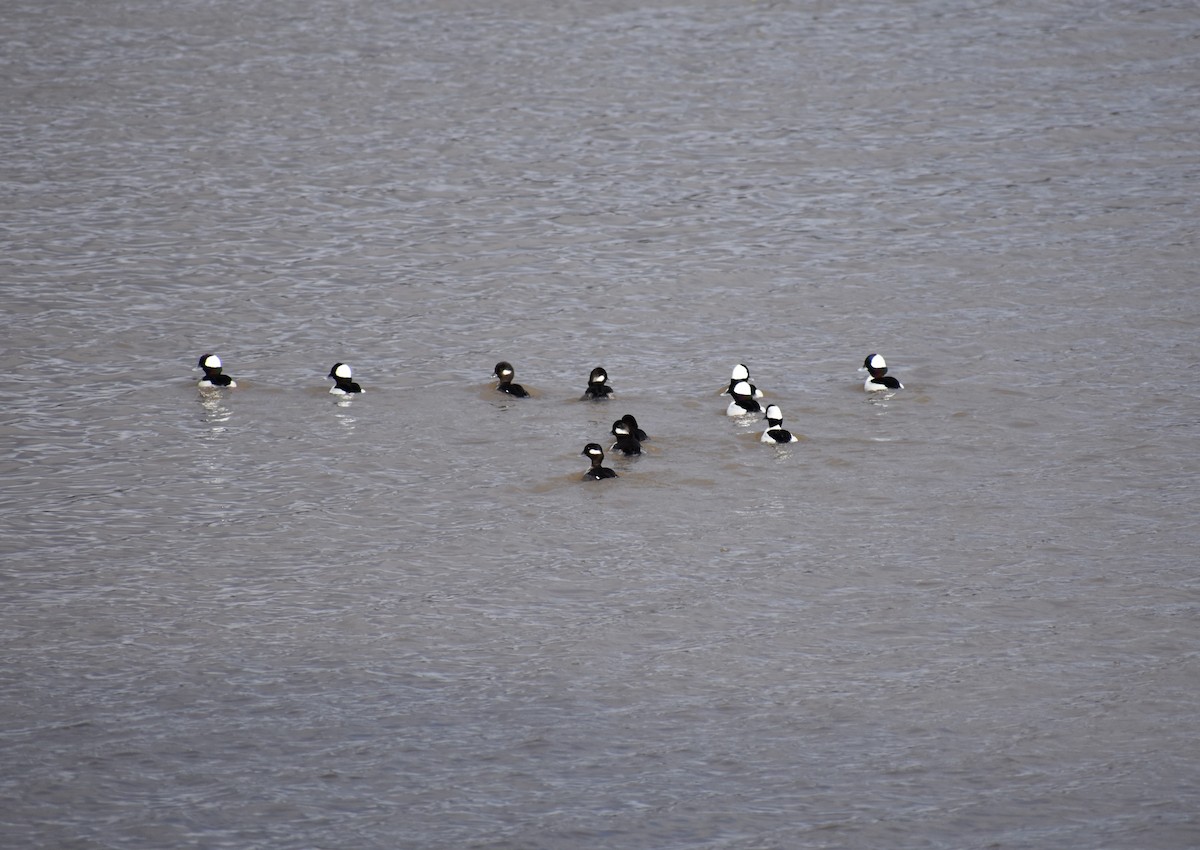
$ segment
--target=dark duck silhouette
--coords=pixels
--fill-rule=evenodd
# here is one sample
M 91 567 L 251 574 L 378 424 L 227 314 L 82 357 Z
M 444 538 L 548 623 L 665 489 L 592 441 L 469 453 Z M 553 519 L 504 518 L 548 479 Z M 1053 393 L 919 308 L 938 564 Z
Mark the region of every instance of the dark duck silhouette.
M 515 374 L 513 367 L 508 361 L 502 361 L 496 364 L 493 374 L 499 379 L 498 390 L 513 396 L 522 398 L 529 397 L 529 393 L 519 384 L 513 383 L 513 378 Z
M 595 443 L 588 443 L 580 454 L 588 457 L 591 461 L 591 467 L 583 474 L 583 480 L 596 480 L 619 477 L 614 470 L 603 466 L 604 454 L 602 447 Z

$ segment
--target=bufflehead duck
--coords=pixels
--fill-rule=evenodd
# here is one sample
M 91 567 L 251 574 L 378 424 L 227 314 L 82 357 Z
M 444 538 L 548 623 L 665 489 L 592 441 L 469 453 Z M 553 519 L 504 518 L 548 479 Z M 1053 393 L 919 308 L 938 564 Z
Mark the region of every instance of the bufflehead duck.
M 744 381 L 750 382 L 750 375 L 747 366 L 739 363 L 733 368 L 729 385 L 721 394 L 726 394 L 733 395 L 734 388 L 738 382 Z M 751 391 L 750 396 L 756 399 L 764 397 L 762 391 L 752 384 L 750 384 Z
M 884 358 L 880 354 L 872 353 L 866 357 L 862 366 L 859 371 L 865 370 L 869 372 L 869 376 L 864 384 L 864 389 L 869 392 L 902 389 L 902 383 L 894 377 L 887 375 L 888 368 Z
M 351 380 L 352 372 L 351 367 L 347 364 L 338 362 L 334 364 L 327 377 L 334 379 L 335 384 L 330 390 L 330 394 L 345 395 L 363 393 L 364 391 L 359 384 Z
M 583 480 L 613 478 L 618 477 L 615 471 L 602 465 L 604 457 L 603 449 L 598 443 L 588 443 L 580 454 L 589 457 L 592 466 L 583 474 Z
M 768 405 L 765 415 L 769 426 L 762 435 L 761 442 L 768 443 L 788 443 L 797 441 L 796 437 L 789 431 L 782 427 L 783 418 L 780 408 L 776 405 Z
M 516 397 L 524 398 L 529 397 L 529 393 L 519 384 L 512 383 L 515 372 L 511 364 L 505 360 L 497 363 L 494 369 L 494 374 L 499 380 L 498 390 Z
M 640 428 L 637 421 L 633 415 L 629 414 L 625 414 L 620 420 L 629 426 L 630 432 L 639 442 L 647 441 L 649 438 L 645 431 Z
M 752 397 L 753 387 L 747 382 L 743 380 L 735 382 L 730 391 L 733 398 L 726 411 L 727 416 L 741 416 L 761 412 L 761 404 Z
M 610 450 L 615 451 L 620 451 L 627 456 L 641 455 L 641 446 L 639 440 L 634 436 L 628 423 L 622 419 L 614 422 L 610 433 L 615 436 L 616 440 Z
M 607 385 L 608 375 L 606 371 L 603 367 L 597 367 L 592 370 L 590 374 L 587 388 L 583 394 L 582 399 L 587 400 L 604 400 L 614 391 Z
M 229 376 L 222 373 L 222 363 L 218 356 L 212 353 L 203 355 L 199 360 L 198 367 L 204 371 L 205 375 L 197 384 L 201 388 L 225 387 L 229 388 L 236 387 L 236 382 Z

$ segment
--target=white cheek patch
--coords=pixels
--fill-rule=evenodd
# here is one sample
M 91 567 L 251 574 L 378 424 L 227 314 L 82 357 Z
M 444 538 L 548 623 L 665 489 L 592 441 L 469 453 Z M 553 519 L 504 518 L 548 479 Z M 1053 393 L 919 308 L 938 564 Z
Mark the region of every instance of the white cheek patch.
M 222 363 L 219 357 L 215 355 L 210 355 L 205 359 L 204 364 L 205 367 L 214 369 L 218 369 L 222 368 Z
M 335 376 L 341 378 L 350 378 L 352 374 L 351 368 L 345 364 L 340 364 L 335 371 Z
M 883 357 L 877 354 L 871 358 L 870 363 L 871 368 L 875 368 L 880 369 L 887 368 L 886 363 Z
M 743 364 L 739 364 L 734 367 L 731 375 L 731 379 L 737 381 L 749 380 L 749 373 L 747 368 Z

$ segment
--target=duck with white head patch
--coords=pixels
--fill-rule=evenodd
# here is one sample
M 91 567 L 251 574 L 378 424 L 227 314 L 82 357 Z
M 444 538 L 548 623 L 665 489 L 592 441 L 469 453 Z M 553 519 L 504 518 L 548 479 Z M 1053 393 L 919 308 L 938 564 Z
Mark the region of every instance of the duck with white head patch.
M 866 357 L 862 366 L 859 371 L 867 371 L 869 375 L 864 384 L 864 391 L 873 392 L 902 389 L 903 385 L 898 379 L 887 374 L 888 368 L 885 359 L 877 353 L 872 353 Z
M 347 364 L 338 362 L 334 364 L 327 376 L 335 381 L 334 386 L 328 391 L 332 394 L 341 395 L 361 394 L 365 392 L 360 385 L 352 380 L 352 368 Z
M 222 362 L 217 355 L 209 353 L 204 355 L 199 359 L 198 368 L 204 371 L 204 377 L 198 383 L 199 388 L 232 388 L 237 386 L 235 381 L 229 376 L 222 373 Z
M 750 375 L 747 365 L 739 363 L 733 367 L 729 385 L 721 394 L 726 394 L 733 395 L 734 387 L 740 382 L 744 381 L 750 383 Z M 758 399 L 764 396 L 763 392 L 754 385 L 750 384 L 750 394 L 752 398 Z
M 797 438 L 789 431 L 783 427 L 783 418 L 781 410 L 778 405 L 768 405 L 765 415 L 768 425 L 761 438 L 761 442 L 779 444 L 795 442 Z
M 726 416 L 743 416 L 761 413 L 762 408 L 759 402 L 753 398 L 753 387 L 745 380 L 735 382 L 730 391 L 733 398 L 726 410 Z
M 604 454 L 602 447 L 595 443 L 588 443 L 580 454 L 589 458 L 592 466 L 582 475 L 583 480 L 598 480 L 618 477 L 614 470 L 603 466 Z
M 496 363 L 493 374 L 499 379 L 497 390 L 516 397 L 523 398 L 529 397 L 529 392 L 519 384 L 513 383 L 515 372 L 513 367 L 507 360 Z
M 610 433 L 617 437 L 610 450 L 622 452 L 625 456 L 636 456 L 641 454 L 641 444 L 626 421 L 623 419 L 614 421 Z
M 608 378 L 608 374 L 603 367 L 596 367 L 591 372 L 588 381 L 588 385 L 582 397 L 582 400 L 606 400 L 613 392 L 612 388 L 607 384 Z

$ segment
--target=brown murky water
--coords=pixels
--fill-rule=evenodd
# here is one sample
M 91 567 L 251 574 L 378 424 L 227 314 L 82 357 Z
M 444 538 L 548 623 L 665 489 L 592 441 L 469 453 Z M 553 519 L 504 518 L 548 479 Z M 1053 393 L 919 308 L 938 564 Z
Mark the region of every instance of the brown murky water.
M 1197 217 L 1200 21 L 1193 3 L 455 3 L 282 0 L 89 3 L 9 3 L 0 62 L 4 414 L 0 818 L 5 846 L 28 848 L 1050 848 L 1168 850 L 1200 846 L 1198 544 Z M 764 424 L 726 418 L 720 390 L 741 361 L 802 441 L 778 449 L 757 442 Z M 629 411 L 652 437 L 640 459 L 608 458 L 618 480 L 583 484 L 581 448 Z M 906 386 L 890 398 L 867 397 L 857 366 L 880 351 Z M 238 389 L 204 396 L 190 369 L 205 351 L 219 352 Z M 368 394 L 341 405 L 325 391 L 333 362 L 349 361 Z M 503 358 L 538 398 L 517 402 L 493 392 L 490 371 Z M 577 402 L 592 366 L 606 365 L 618 397 L 604 405 Z

